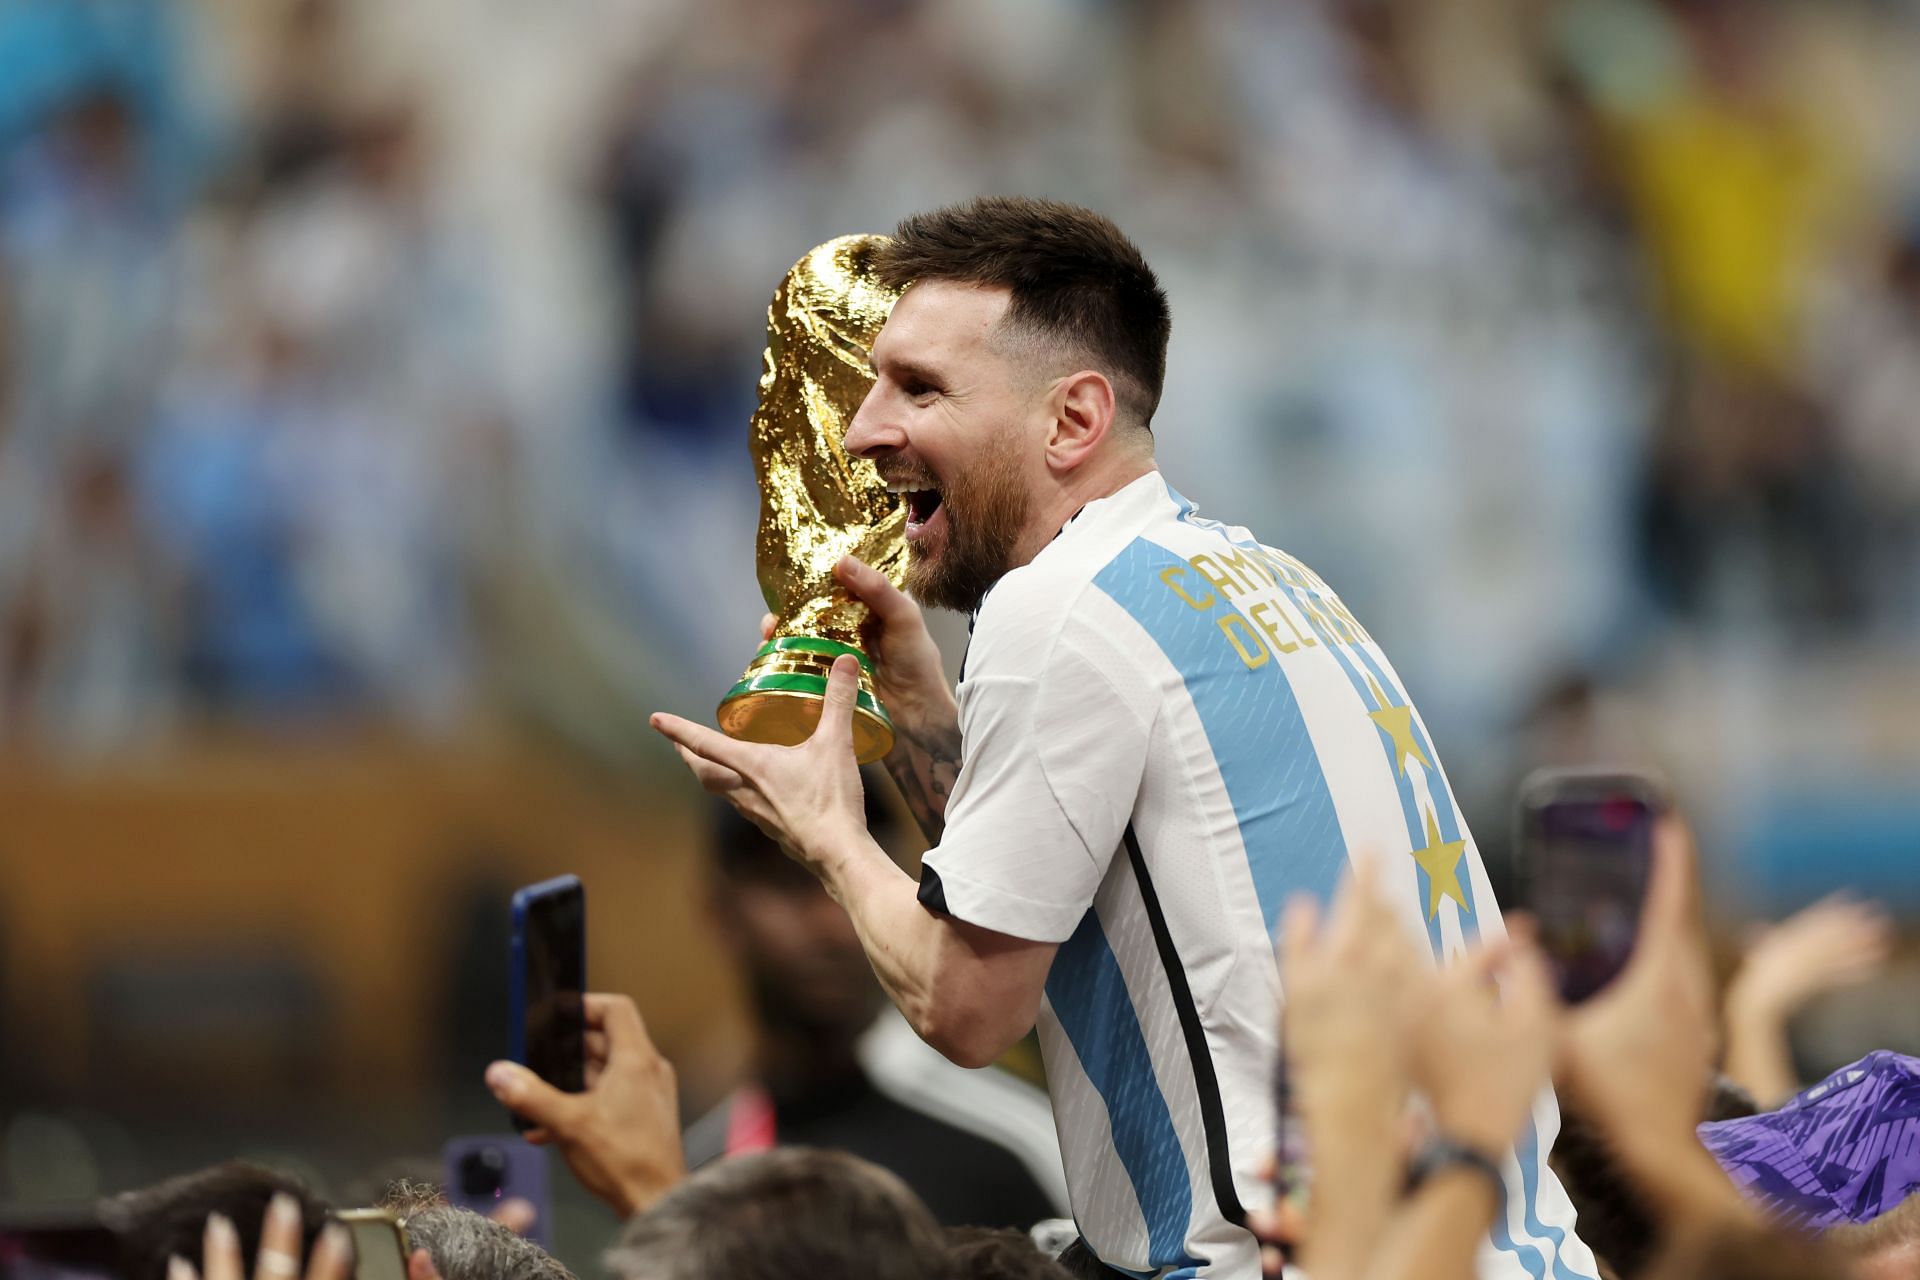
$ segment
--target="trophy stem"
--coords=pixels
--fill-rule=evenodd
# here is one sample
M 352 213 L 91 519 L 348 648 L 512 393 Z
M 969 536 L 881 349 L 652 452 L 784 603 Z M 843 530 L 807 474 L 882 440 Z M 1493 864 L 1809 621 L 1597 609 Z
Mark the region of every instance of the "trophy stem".
M 856 760 L 863 765 L 882 758 L 893 748 L 894 732 L 890 717 L 874 691 L 872 663 L 865 653 L 853 646 L 817 636 L 780 636 L 763 644 L 739 681 L 721 701 L 716 716 L 724 733 L 742 740 L 790 746 L 806 741 L 818 725 L 833 661 L 841 654 L 853 654 L 861 667 L 852 727 Z

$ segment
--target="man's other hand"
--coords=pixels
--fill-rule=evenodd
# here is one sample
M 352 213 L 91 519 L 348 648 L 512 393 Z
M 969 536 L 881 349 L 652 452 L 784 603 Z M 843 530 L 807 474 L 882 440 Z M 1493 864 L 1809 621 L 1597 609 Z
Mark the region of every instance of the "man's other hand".
M 525 1135 L 529 1142 L 555 1145 L 582 1186 L 625 1218 L 646 1210 L 685 1175 L 674 1070 L 654 1046 L 633 1000 L 623 995 L 587 994 L 584 1003 L 587 1032 L 586 1091 L 576 1094 L 560 1091 L 520 1064 L 497 1060 L 486 1069 L 486 1084 L 501 1103 L 536 1127 Z
M 858 660 L 843 654 L 833 664 L 819 723 L 808 741 L 792 748 L 745 742 L 676 716 L 658 712 L 650 718 L 653 727 L 674 743 L 677 752 L 706 790 L 727 800 L 796 858 L 814 869 L 822 851 L 866 836 L 864 792 L 854 754 L 851 722 L 858 689 Z
M 835 565 L 835 578 L 855 599 L 866 605 L 871 615 L 862 629 L 862 643 L 874 662 L 875 690 L 904 735 L 915 736 L 957 727 L 957 708 L 940 652 L 927 627 L 921 607 L 879 571 L 848 555 Z

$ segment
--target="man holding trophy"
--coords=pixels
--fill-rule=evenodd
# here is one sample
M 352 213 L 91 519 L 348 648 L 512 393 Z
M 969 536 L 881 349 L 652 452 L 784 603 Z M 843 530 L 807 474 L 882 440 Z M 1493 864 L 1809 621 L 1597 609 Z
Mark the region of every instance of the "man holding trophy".
M 847 908 L 885 989 L 923 1038 L 962 1065 L 987 1065 L 1037 1023 L 1081 1242 L 1066 1261 L 1085 1274 L 1255 1277 L 1260 1265 L 1243 1207 L 1265 1199 L 1251 1172 L 1273 1147 L 1277 1004 L 1272 931 L 1290 894 L 1330 897 L 1354 850 L 1383 851 L 1381 881 L 1437 958 L 1502 929 L 1490 888 L 1424 729 L 1380 648 L 1317 574 L 1241 529 L 1201 518 L 1156 470 L 1151 424 L 1162 388 L 1170 319 L 1166 298 L 1137 248 L 1107 219 L 1075 206 L 1029 199 L 985 199 L 904 220 L 894 238 L 850 237 L 815 249 L 776 294 L 754 443 L 764 498 L 759 576 L 775 615 L 760 655 L 720 708 L 725 735 L 670 715 L 653 717 L 698 778 L 778 839 Z M 1500 1173 L 1503 1189 L 1480 1269 L 1484 1276 L 1592 1277 L 1596 1270 L 1545 1158 L 1559 1119 L 1546 1091 L 1522 1140 L 1461 1130 L 1443 1136 Z M 916 885 L 866 834 L 857 758 L 883 755 L 933 845 Z M 975 624 L 956 700 L 920 607 L 969 611 Z

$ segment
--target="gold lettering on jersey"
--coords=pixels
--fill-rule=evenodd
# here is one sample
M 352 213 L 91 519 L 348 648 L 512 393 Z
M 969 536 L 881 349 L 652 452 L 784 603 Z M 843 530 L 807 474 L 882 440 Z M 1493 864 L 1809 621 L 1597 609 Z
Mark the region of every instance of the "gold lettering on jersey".
M 1203 612 L 1227 608 L 1216 623 L 1245 666 L 1254 670 L 1268 663 L 1275 654 L 1286 655 L 1320 643 L 1354 645 L 1372 642 L 1372 637 L 1319 576 L 1289 554 L 1258 545 L 1190 556 L 1185 565 L 1170 565 L 1158 571 L 1158 579 L 1189 608 Z M 1243 614 L 1233 606 L 1251 596 L 1261 597 L 1248 603 Z M 1203 591 L 1188 575 L 1189 570 L 1212 589 Z
M 1180 566 L 1170 566 L 1160 571 L 1159 578 L 1166 585 L 1191 608 L 1202 611 L 1209 609 L 1217 602 L 1218 598 L 1214 593 L 1207 593 L 1203 599 L 1196 600 L 1176 579 L 1184 575 L 1184 569 Z
M 1283 655 L 1293 652 L 1304 645 L 1313 645 L 1314 641 L 1301 635 L 1290 618 L 1286 617 L 1285 612 L 1269 601 L 1259 601 L 1251 605 L 1247 613 L 1264 634 L 1274 650 Z M 1283 623 L 1295 638 L 1290 641 L 1280 635 L 1278 623 Z
M 1257 669 L 1267 663 L 1271 656 L 1265 646 L 1246 621 L 1238 612 L 1228 611 L 1220 617 L 1218 625 L 1248 669 Z M 1251 642 L 1251 652 L 1247 642 Z
M 1273 580 L 1254 559 L 1239 551 L 1220 553 L 1216 558 L 1221 568 L 1232 574 L 1244 593 L 1273 585 Z M 1257 576 L 1255 569 L 1262 570 Z
M 1189 559 L 1188 563 L 1222 595 L 1230 597 L 1237 594 L 1234 581 L 1216 566 L 1212 558 L 1205 554 L 1197 554 Z

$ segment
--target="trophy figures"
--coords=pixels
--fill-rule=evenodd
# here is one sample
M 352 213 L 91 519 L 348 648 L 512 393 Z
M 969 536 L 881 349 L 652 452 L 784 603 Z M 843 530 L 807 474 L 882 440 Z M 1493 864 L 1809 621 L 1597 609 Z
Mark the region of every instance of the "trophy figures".
M 887 491 L 872 463 L 846 455 L 842 443 L 847 427 L 873 382 L 867 353 L 898 296 L 872 278 L 872 257 L 885 237 L 860 235 L 837 238 L 811 250 L 790 271 L 772 298 L 758 407 L 750 423 L 750 445 L 763 498 L 756 563 L 763 595 L 776 620 L 774 632 L 718 707 L 718 726 L 733 738 L 790 746 L 808 739 L 818 721 L 832 663 L 839 654 L 852 653 L 862 665 L 852 730 L 856 757 L 863 765 L 887 754 L 895 740 L 891 720 L 874 692 L 872 663 L 859 646 L 859 628 L 869 612 L 842 589 L 831 573 L 839 559 L 851 553 L 901 584 L 906 566 L 905 500 Z

